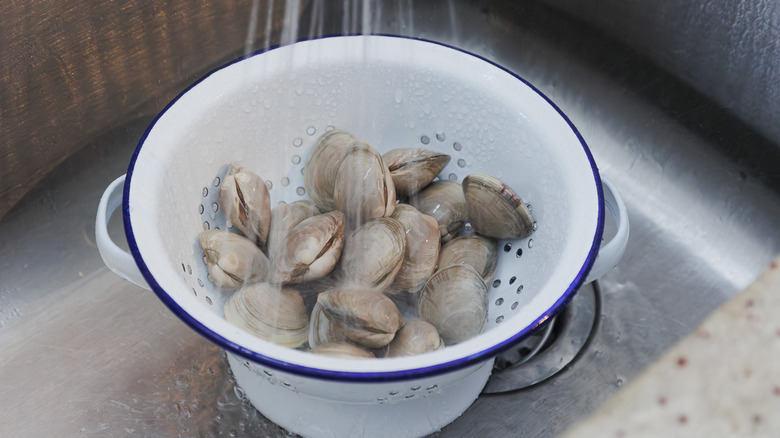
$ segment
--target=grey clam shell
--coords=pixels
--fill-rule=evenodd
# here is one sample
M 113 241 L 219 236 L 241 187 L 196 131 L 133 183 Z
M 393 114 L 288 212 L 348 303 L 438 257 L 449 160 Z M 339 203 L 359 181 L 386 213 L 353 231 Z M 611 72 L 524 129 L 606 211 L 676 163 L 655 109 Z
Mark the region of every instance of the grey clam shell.
M 459 183 L 452 181 L 435 181 L 416 195 L 410 197 L 410 204 L 422 213 L 432 216 L 438 222 L 442 244 L 457 236 L 468 219 L 468 211 L 462 187 Z
M 406 250 L 406 236 L 404 227 L 398 220 L 386 217 L 382 217 L 368 222 L 350 234 L 346 239 L 339 267 L 339 279 L 346 284 L 355 284 L 371 288 L 383 289 L 391 284 L 394 280 L 401 267 Z
M 305 219 L 290 230 L 281 245 L 279 252 L 274 258 L 270 277 L 270 281 L 274 283 L 293 284 L 322 278 L 331 272 L 336 264 L 341 254 L 344 240 L 344 215 L 338 211 L 333 211 Z
M 311 353 L 340 358 L 349 358 L 368 359 L 375 358 L 375 355 L 371 352 L 363 348 L 347 342 L 331 342 L 322 344 L 310 350 Z
M 297 290 L 289 288 L 282 288 L 266 283 L 258 283 L 251 285 L 244 286 L 227 301 L 224 307 L 225 319 L 234 325 L 243 329 L 267 341 L 292 348 L 296 348 L 304 344 L 308 338 L 309 322 L 309 315 L 302 298 Z
M 392 300 L 377 290 L 354 288 L 342 288 L 321 293 L 318 298 L 312 313 L 312 324 L 309 331 L 309 343 L 312 348 L 328 342 L 341 341 L 346 339 L 368 348 L 382 348 L 391 342 L 396 333 L 404 323 L 402 315 Z
M 395 185 L 397 196 L 408 196 L 416 193 L 432 182 L 435 178 L 449 162 L 451 158 L 449 155 L 419 148 L 402 148 L 391 150 L 383 155 L 383 159 L 389 170 Z
M 392 342 L 388 345 L 385 357 L 395 357 L 415 355 L 439 350 L 445 347 L 444 343 L 435 327 L 431 324 L 423 320 L 413 320 L 407 322 L 396 334 Z
M 496 242 L 492 239 L 472 233 L 460 236 L 450 241 L 443 246 L 439 255 L 438 264 L 440 269 L 451 265 L 462 264 L 468 264 L 475 268 L 480 274 L 484 282 L 488 285 L 492 280 L 497 267 L 498 257 Z
M 478 272 L 471 266 L 462 264 L 449 266 L 438 271 L 431 277 L 422 290 L 419 298 L 418 309 L 420 317 L 432 324 L 439 332 L 446 345 L 450 345 L 465 341 L 479 334 L 484 330 L 487 318 L 488 302 L 487 287 Z
M 313 203 L 307 200 L 300 200 L 288 204 L 284 203 L 278 205 L 271 210 L 271 216 L 270 225 L 267 242 L 267 254 L 272 258 L 279 253 L 282 243 L 291 229 L 304 220 L 319 214 L 319 211 Z
M 338 129 L 334 129 L 322 135 L 313 146 L 305 164 L 303 171 L 305 189 L 313 203 L 323 212 L 331 211 L 336 209 L 333 197 L 337 173 L 342 157 L 349 146 L 356 142 L 355 137 L 348 132 Z
M 474 230 L 481 235 L 501 239 L 505 238 L 509 239 L 526 237 L 533 232 L 534 220 L 528 208 L 512 189 L 501 181 L 488 175 L 472 174 L 463 179 L 462 185 L 464 194 L 468 207 L 469 220 Z
M 210 279 L 219 287 L 225 289 L 237 288 L 246 283 L 258 282 L 265 278 L 269 270 L 270 262 L 258 247 L 251 241 L 237 234 L 226 231 L 213 229 L 203 231 L 199 237 L 200 244 L 203 249 Z
M 406 251 L 400 268 L 393 282 L 385 292 L 390 293 L 413 293 L 419 291 L 436 268 L 439 257 L 440 247 L 440 234 L 436 220 L 431 216 L 423 214 L 410 205 L 404 204 L 398 204 L 391 218 L 398 220 L 404 226 L 406 237 Z
M 341 160 L 337 173 L 333 196 L 335 207 L 346 215 L 348 229 L 354 229 L 372 219 L 392 215 L 396 201 L 395 187 L 389 171 L 383 162 L 380 154 L 371 146 L 362 142 L 355 142 L 348 147 Z
M 219 193 L 219 204 L 229 221 L 249 239 L 256 243 L 259 247 L 264 247 L 267 239 L 271 217 L 270 196 L 264 181 L 259 176 L 237 164 L 232 164 L 228 169 L 227 173 L 222 182 Z

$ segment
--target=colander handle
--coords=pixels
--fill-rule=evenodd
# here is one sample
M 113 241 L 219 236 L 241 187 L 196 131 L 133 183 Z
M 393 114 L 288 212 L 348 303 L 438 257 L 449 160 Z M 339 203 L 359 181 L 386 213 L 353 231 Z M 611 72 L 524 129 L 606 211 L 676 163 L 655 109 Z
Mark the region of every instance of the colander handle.
M 131 254 L 115 244 L 108 233 L 107 226 L 109 220 L 115 211 L 122 203 L 123 190 L 125 175 L 122 175 L 111 183 L 103 193 L 98 207 L 95 230 L 97 246 L 105 265 L 118 275 L 145 289 L 150 289 L 137 266 Z
M 624 255 L 629 236 L 629 221 L 627 211 L 621 196 L 612 183 L 607 179 L 602 177 L 602 186 L 604 190 L 604 197 L 605 205 L 616 223 L 617 231 L 614 237 L 600 247 L 597 257 L 591 270 L 586 280 L 587 283 L 596 280 L 614 268 Z

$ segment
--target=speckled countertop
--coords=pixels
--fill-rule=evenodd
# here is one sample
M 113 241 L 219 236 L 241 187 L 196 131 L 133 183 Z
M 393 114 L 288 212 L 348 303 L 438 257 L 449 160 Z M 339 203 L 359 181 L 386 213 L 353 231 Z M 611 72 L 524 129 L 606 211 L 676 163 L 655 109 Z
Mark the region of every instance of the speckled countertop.
M 726 303 L 701 324 L 695 332 L 675 345 L 665 355 L 619 392 L 597 412 L 568 430 L 563 437 L 776 437 L 780 435 L 780 315 L 780 257 L 778 256 L 753 284 Z

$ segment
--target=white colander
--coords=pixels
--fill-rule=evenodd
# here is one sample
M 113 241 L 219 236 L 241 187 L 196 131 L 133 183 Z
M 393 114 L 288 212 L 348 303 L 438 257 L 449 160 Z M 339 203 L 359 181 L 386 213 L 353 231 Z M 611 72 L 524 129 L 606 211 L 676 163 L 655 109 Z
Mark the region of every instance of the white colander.
M 563 113 L 533 86 L 501 67 L 471 54 L 433 42 L 389 36 L 348 36 L 301 42 L 255 55 L 220 68 L 185 91 L 157 117 L 138 146 L 126 174 L 107 188 L 99 207 L 97 225 L 98 244 L 106 265 L 127 279 L 153 290 L 174 313 L 200 334 L 225 349 L 235 378 L 255 407 L 273 421 L 291 431 L 309 436 L 419 436 L 438 430 L 461 414 L 476 398 L 489 377 L 495 355 L 520 340 L 561 309 L 583 283 L 600 255 L 588 281 L 612 268 L 621 258 L 628 236 L 628 221 L 621 199 L 608 183 L 603 190 L 597 167 L 583 139 Z M 453 156 L 439 178 L 460 180 L 470 173 L 484 173 L 504 180 L 530 205 L 538 227 L 529 238 L 501 241 L 495 281 L 489 287 L 489 322 L 484 334 L 437 352 L 403 358 L 360 360 L 326 357 L 278 346 L 250 335 L 225 321 L 221 309 L 228 296 L 209 281 L 197 235 L 204 229 L 226 227 L 216 197 L 226 163 L 239 162 L 267 180 L 273 205 L 306 198 L 302 173 L 310 147 L 321 134 L 334 127 L 345 129 L 383 153 L 397 147 L 423 147 Z M 131 254 L 120 250 L 108 237 L 105 223 L 120 203 Z M 617 237 L 601 248 L 605 205 L 612 211 L 618 225 Z

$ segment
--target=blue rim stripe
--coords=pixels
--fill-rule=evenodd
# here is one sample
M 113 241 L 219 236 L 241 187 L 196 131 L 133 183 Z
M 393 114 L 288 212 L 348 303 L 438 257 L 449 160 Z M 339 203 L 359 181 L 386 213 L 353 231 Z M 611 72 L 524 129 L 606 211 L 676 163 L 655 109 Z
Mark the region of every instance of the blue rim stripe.
M 498 68 L 519 80 L 543 98 L 565 121 L 577 137 L 590 163 L 597 189 L 598 199 L 598 213 L 597 226 L 592 245 L 584 264 L 565 292 L 551 307 L 532 323 L 507 340 L 472 355 L 448 362 L 420 368 L 387 372 L 368 372 L 364 373 L 335 371 L 303 366 L 268 357 L 234 343 L 214 332 L 181 308 L 165 291 L 151 274 L 139 251 L 130 220 L 129 192 L 135 165 L 139 154 L 148 136 L 161 117 L 187 92 L 218 71 L 243 60 L 275 49 L 282 46 L 277 46 L 238 58 L 223 65 L 208 73 L 186 88 L 171 101 L 155 118 L 146 130 L 139 142 L 130 162 L 123 190 L 122 214 L 126 237 L 131 252 L 143 276 L 153 291 L 166 306 L 185 323 L 205 338 L 229 351 L 259 364 L 282 371 L 307 377 L 346 382 L 389 382 L 428 377 L 458 370 L 489 359 L 509 348 L 537 329 L 541 324 L 559 313 L 583 284 L 595 261 L 603 235 L 604 221 L 604 195 L 600 175 L 594 159 L 584 139 L 571 121 L 555 103 L 537 88 L 515 73 L 492 61 L 481 56 L 444 43 L 413 37 L 385 34 L 375 34 L 367 35 L 332 35 L 296 42 L 351 36 L 377 36 L 416 40 L 441 46 L 472 56 Z

